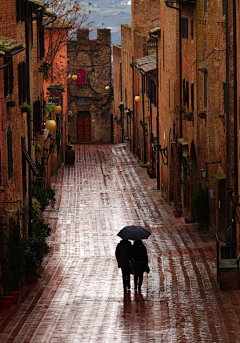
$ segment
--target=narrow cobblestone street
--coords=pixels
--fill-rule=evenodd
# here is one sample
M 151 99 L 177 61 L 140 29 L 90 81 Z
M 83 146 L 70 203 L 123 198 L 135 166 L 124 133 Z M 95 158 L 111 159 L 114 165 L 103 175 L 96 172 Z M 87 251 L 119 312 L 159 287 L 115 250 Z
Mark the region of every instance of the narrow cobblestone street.
M 24 285 L 18 305 L 14 305 L 8 310 L 0 309 L 0 342 L 69 343 L 101 343 L 114 342 L 118 343 L 153 342 L 240 342 L 240 295 L 235 288 L 220 291 L 216 279 L 216 254 L 214 238 L 200 232 L 192 225 L 174 218 L 171 208 L 161 197 L 156 188 L 156 180 L 149 179 L 146 172 L 126 146 L 100 145 L 75 145 L 76 158 L 74 166 L 63 166 L 52 179 L 52 187 L 56 192 L 56 204 L 54 209 L 48 208 L 44 216 L 54 230 L 50 238 L 51 252 L 45 257 L 42 269 L 42 276 L 37 285 Z M 150 274 L 144 274 L 142 293 L 135 293 L 133 289 L 133 277 L 131 281 L 132 289 L 124 298 L 121 273 L 117 266 L 115 256 L 115 248 L 120 239 L 115 235 L 123 226 L 133 224 L 142 225 L 151 232 L 151 236 L 145 242 L 149 256 Z

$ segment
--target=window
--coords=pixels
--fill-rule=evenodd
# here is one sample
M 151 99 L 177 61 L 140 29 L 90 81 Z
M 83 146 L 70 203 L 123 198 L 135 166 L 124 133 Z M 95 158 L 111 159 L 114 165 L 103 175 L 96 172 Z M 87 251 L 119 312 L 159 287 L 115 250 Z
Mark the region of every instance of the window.
M 204 73 L 204 107 L 207 107 L 207 73 Z
M 194 83 L 191 83 L 191 103 L 192 111 L 194 111 Z
M 10 128 L 8 128 L 7 137 L 8 156 L 8 176 L 10 179 L 13 175 L 13 158 L 12 141 L 12 132 Z
M 193 19 L 191 19 L 191 39 L 194 39 L 194 30 Z
M 223 101 L 224 99 L 223 108 L 225 115 L 226 113 L 226 82 L 224 82 L 223 85 L 224 98 Z
M 16 18 L 17 22 L 21 21 L 25 21 L 25 6 L 26 0 L 16 0 L 16 10 L 17 16 Z
M 204 0 L 204 12 L 207 12 L 207 0 Z M 224 0 L 224 1 L 225 1 L 226 0 Z
M 186 81 L 186 85 L 185 100 L 185 104 L 187 104 L 188 109 L 189 107 L 189 80 Z
M 6 97 L 8 94 L 12 94 L 13 92 L 13 64 L 12 59 L 11 57 L 11 62 L 9 66 L 8 67 L 4 69 L 4 96 Z M 7 57 L 6 58 L 5 56 L 4 63 L 10 62 L 9 61 Z
M 44 29 L 45 28 L 41 27 L 39 29 L 39 37 L 38 35 L 39 41 L 39 55 L 38 55 L 40 60 L 42 60 L 44 58 L 45 52 L 44 37 Z
M 225 17 L 226 13 L 226 0 L 223 0 L 223 14 Z
M 188 39 L 188 18 L 181 18 L 181 34 L 182 38 L 184 38 Z
M 186 92 L 186 88 L 185 77 L 183 80 L 183 90 L 182 88 L 183 96 L 183 103 L 185 106 Z
M 40 100 L 38 100 L 34 102 L 33 107 L 33 125 L 34 133 L 39 132 L 41 132 L 41 107 Z
M 86 71 L 83 69 L 77 69 L 76 73 L 77 75 L 77 79 L 76 83 L 80 85 L 80 84 L 85 85 L 86 83 Z
M 18 65 L 18 73 L 19 91 L 19 106 L 26 101 L 27 101 L 27 73 L 26 62 L 20 62 Z

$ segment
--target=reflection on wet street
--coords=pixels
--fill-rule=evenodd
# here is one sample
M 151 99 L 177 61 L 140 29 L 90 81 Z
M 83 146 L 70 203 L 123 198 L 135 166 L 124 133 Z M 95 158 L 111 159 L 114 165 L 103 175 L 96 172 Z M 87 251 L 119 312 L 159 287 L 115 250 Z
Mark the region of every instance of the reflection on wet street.
M 48 208 L 44 216 L 54 230 L 50 238 L 51 252 L 45 257 L 42 269 L 42 276 L 37 285 L 24 285 L 18 305 L 12 305 L 10 310 L 0 309 L 0 342 L 64 343 L 151 342 L 240 342 L 240 296 L 236 288 L 220 291 L 216 279 L 215 240 L 199 231 L 193 226 L 174 218 L 170 206 L 164 200 L 156 189 L 155 181 L 149 179 L 146 172 L 125 146 L 101 145 L 75 145 L 76 158 L 74 166 L 63 166 L 52 179 L 52 187 L 56 192 L 56 204 L 54 209 Z M 131 280 L 131 292 L 123 294 L 122 277 L 115 258 L 115 248 L 120 239 L 116 235 L 122 227 L 131 224 L 142 225 L 152 233 L 149 239 L 144 242 L 148 250 L 150 273 L 145 274 L 141 293 L 134 291 L 133 276 Z

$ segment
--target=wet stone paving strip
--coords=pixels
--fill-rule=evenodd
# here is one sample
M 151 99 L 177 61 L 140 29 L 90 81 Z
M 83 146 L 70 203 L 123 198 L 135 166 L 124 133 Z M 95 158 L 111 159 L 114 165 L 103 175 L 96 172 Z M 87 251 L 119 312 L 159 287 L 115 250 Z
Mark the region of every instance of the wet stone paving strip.
M 56 192 L 56 204 L 54 209 L 48 208 L 44 214 L 54 231 L 49 239 L 51 251 L 44 259 L 42 267 L 42 277 L 36 285 L 24 285 L 18 305 L 14 305 L 8 310 L 0 309 L 0 342 L 24 342 L 45 343 L 126 342 L 240 342 L 240 296 L 235 287 L 220 291 L 216 279 L 216 255 L 214 238 L 198 231 L 194 226 L 174 218 L 170 207 L 161 197 L 154 182 L 149 179 L 146 172 L 125 145 L 75 145 L 76 158 L 74 166 L 63 166 L 52 179 L 52 186 Z M 142 293 L 133 291 L 133 279 L 131 279 L 131 292 L 123 293 L 121 272 L 118 268 L 115 258 L 115 248 L 120 239 L 115 235 L 122 227 L 131 224 L 142 225 L 152 233 L 149 239 L 144 241 L 148 251 L 150 272 L 144 275 Z

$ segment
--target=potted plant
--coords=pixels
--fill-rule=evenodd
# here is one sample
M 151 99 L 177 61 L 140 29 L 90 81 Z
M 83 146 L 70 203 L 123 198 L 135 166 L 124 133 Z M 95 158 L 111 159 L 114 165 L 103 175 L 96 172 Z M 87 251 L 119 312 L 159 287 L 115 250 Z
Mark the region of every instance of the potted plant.
M 22 113 L 26 112 L 31 109 L 31 106 L 28 104 L 22 103 L 20 106 Z
M 35 188 L 35 186 L 32 190 L 32 196 L 38 200 L 40 204 L 41 212 L 43 212 L 50 203 L 51 205 L 51 207 L 54 208 L 55 202 L 56 200 L 54 196 L 55 196 L 55 192 L 51 187 L 41 188 Z
M 204 119 L 206 119 L 206 112 L 203 111 L 203 112 L 198 113 L 199 118 Z
M 194 118 L 193 115 L 194 114 L 192 110 L 191 112 L 188 112 L 185 117 L 186 120 L 189 121 L 193 121 Z
M 24 276 L 23 253 L 23 244 L 21 234 L 21 230 L 19 222 L 13 221 L 9 228 L 8 253 L 8 266 L 10 273 L 11 277 L 11 281 L 10 285 L 11 291 L 10 293 L 13 297 L 13 303 L 17 303 L 20 295 L 20 291 L 21 287 L 24 282 Z
M 12 107 L 16 106 L 16 101 L 14 100 L 7 100 L 7 107 L 10 108 L 8 107 Z
M 25 235 L 24 240 L 24 266 L 26 274 L 26 282 L 29 283 L 37 283 L 39 277 L 40 278 L 41 278 L 40 269 L 39 270 L 44 254 L 45 254 L 50 251 L 49 250 L 49 246 L 47 245 L 45 237 L 41 236 L 37 236 L 27 237 Z
M 181 209 L 177 207 L 176 206 L 173 210 L 173 215 L 174 213 L 175 218 L 181 217 L 182 215 L 182 209 Z
M 13 296 L 10 295 L 11 281 L 11 275 L 9 267 L 9 245 L 8 230 L 8 226 L 7 224 L 2 222 L 0 225 L 0 259 L 1 271 L 1 275 L 0 279 L 2 288 L 2 293 L 0 296 L 0 307 L 10 307 L 12 303 Z

